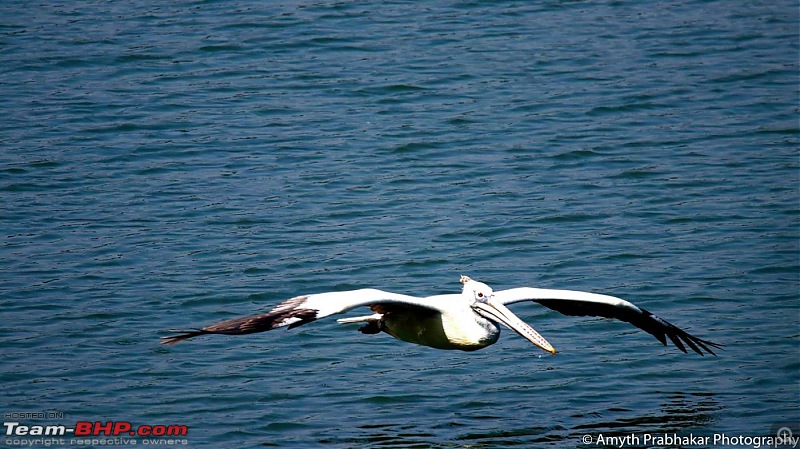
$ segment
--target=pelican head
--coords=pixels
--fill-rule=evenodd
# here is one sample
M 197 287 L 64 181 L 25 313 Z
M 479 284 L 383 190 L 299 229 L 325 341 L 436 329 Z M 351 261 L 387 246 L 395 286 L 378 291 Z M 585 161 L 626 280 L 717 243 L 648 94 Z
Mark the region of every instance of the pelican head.
M 485 302 L 485 300 L 494 296 L 493 289 L 486 284 L 473 280 L 467 276 L 463 275 L 461 277 L 461 282 L 463 286 L 462 294 L 472 298 L 475 301 L 480 301 Z
M 556 351 L 549 342 L 530 326 L 519 318 L 499 301 L 495 300 L 493 289 L 486 284 L 473 280 L 467 276 L 462 275 L 461 280 L 463 287 L 462 294 L 469 302 L 470 306 L 475 313 L 484 318 L 494 323 L 501 323 L 525 338 L 538 347 L 555 355 Z

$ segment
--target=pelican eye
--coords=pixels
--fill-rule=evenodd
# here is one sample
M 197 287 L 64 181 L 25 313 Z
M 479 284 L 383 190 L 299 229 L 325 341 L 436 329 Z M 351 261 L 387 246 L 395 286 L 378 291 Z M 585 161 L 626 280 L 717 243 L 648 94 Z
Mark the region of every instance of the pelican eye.
M 484 296 L 485 295 L 481 292 L 478 292 L 477 295 L 478 298 L 483 298 Z

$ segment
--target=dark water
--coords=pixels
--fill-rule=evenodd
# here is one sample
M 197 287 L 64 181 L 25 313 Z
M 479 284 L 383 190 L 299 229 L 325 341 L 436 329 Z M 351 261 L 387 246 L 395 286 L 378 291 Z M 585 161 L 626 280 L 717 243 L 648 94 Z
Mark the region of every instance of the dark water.
M 645 2 L 228 2 L 3 2 L 0 6 L 0 95 L 0 196 L 1 413 L 56 412 L 64 419 L 22 419 L 27 424 L 122 420 L 138 425 L 183 424 L 190 447 L 583 447 L 582 436 L 629 434 L 766 435 L 777 422 L 800 421 L 800 208 L 798 152 L 798 6 L 792 1 L 719 1 Z M 621 322 L 560 316 L 531 303 L 513 307 L 561 351 L 551 357 L 507 331 L 495 346 L 473 353 L 438 351 L 366 334 L 328 320 L 290 331 L 233 338 L 203 338 L 169 348 L 157 344 L 167 329 L 191 327 L 263 309 L 297 294 L 370 286 L 417 295 L 458 291 L 461 273 L 503 289 L 523 285 L 596 291 L 626 298 L 699 335 L 726 345 L 718 358 L 684 354 Z

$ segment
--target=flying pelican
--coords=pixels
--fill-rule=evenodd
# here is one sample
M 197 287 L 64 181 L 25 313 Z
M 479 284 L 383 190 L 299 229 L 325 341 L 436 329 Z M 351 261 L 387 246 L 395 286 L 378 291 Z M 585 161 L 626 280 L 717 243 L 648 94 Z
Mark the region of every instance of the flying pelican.
M 556 354 L 554 347 L 535 330 L 512 313 L 505 305 L 525 301 L 533 301 L 565 315 L 615 318 L 629 323 L 653 335 L 666 346 L 668 337 L 682 352 L 687 353 L 684 343 L 700 355 L 707 353 L 716 355 L 711 348 L 721 349 L 722 345 L 695 337 L 661 318 L 625 300 L 611 296 L 577 291 L 522 287 L 494 292 L 488 285 L 461 275 L 462 294 L 445 294 L 422 298 L 372 289 L 321 293 L 294 297 L 279 304 L 269 312 L 222 321 L 200 329 L 185 331 L 177 335 L 162 337 L 162 344 L 172 344 L 201 335 L 210 334 L 240 335 L 266 331 L 286 326 L 290 329 L 332 315 L 342 313 L 361 306 L 368 306 L 375 313 L 367 316 L 339 319 L 340 323 L 367 323 L 358 330 L 366 334 L 385 332 L 399 340 L 440 349 L 478 350 L 497 342 L 500 332 L 500 322 L 545 351 Z

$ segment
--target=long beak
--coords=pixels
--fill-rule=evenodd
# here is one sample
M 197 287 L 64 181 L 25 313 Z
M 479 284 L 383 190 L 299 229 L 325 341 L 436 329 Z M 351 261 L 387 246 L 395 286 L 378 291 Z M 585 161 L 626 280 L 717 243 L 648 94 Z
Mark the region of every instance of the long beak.
M 555 355 L 556 351 L 549 342 L 530 326 L 515 315 L 506 307 L 501 303 L 490 299 L 485 302 L 477 302 L 471 306 L 478 313 L 489 320 L 501 323 L 525 338 L 538 347 Z

